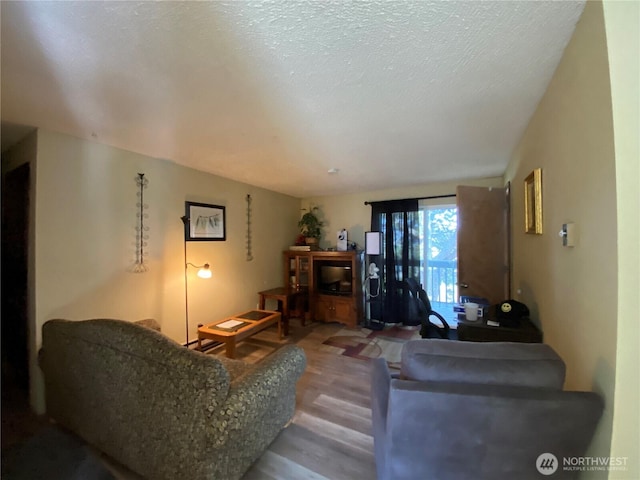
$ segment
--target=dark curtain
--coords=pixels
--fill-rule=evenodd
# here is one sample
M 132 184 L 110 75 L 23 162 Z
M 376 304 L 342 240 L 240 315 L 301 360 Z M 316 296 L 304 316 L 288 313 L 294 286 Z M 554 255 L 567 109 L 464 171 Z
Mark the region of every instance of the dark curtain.
M 419 232 L 419 209 L 417 200 L 397 200 L 378 202 L 372 202 L 371 230 L 382 232 L 381 256 L 372 260 L 381 265 L 381 278 L 380 301 L 375 305 L 371 305 L 373 318 L 378 318 L 387 323 L 403 323 L 408 325 L 420 323 L 418 319 L 409 310 L 410 304 L 409 293 L 403 284 L 406 278 L 420 278 L 421 255 Z

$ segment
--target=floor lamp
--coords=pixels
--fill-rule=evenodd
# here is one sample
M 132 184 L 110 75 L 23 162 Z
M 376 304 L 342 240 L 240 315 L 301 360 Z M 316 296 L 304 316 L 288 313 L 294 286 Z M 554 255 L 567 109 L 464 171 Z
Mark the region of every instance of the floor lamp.
M 367 275 L 365 281 L 366 303 L 366 328 L 373 330 L 382 330 L 386 324 L 383 321 L 371 319 L 371 303 L 380 304 L 380 285 L 381 279 L 379 274 L 380 270 L 376 264 L 370 259 L 381 254 L 382 236 L 382 232 L 365 232 L 365 252 L 368 258 L 369 263 L 367 267 Z
M 199 278 L 208 279 L 212 277 L 212 273 L 210 269 L 210 265 L 206 263 L 202 265 L 196 265 L 187 261 L 187 241 L 185 233 L 184 242 L 184 263 L 185 267 L 184 272 L 185 300 L 185 340 L 186 338 L 185 346 L 189 348 L 189 322 L 188 299 L 188 267 L 191 266 L 199 269 L 197 274 Z M 188 228 L 190 219 L 186 216 L 182 216 L 181 219 L 185 227 L 186 232 Z

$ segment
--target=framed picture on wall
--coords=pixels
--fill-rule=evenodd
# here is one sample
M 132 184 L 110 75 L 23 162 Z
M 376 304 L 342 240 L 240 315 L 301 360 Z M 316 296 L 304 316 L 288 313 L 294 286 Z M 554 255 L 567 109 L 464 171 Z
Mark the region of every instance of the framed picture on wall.
M 540 168 L 536 168 L 524 179 L 524 193 L 525 215 L 525 232 L 532 234 L 543 234 L 542 223 L 542 173 Z
M 226 214 L 224 206 L 214 205 L 192 202 L 185 202 L 185 216 L 187 220 L 185 223 L 185 241 L 226 241 Z

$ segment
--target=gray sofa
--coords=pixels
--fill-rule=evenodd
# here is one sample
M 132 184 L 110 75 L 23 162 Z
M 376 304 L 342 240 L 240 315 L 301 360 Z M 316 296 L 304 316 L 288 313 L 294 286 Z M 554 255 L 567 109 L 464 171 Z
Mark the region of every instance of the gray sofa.
M 156 480 L 181 478 L 230 480 L 240 478 L 292 418 L 295 408 L 296 384 L 306 365 L 305 353 L 297 346 L 284 346 L 259 363 L 254 365 L 189 350 L 150 328 L 119 320 L 99 319 L 82 321 L 50 320 L 43 325 L 43 343 L 39 358 L 45 381 L 47 410 L 48 415 L 95 447 L 143 477 Z
M 541 454 L 550 453 L 556 457 L 554 478 L 575 478 L 578 472 L 562 470 L 563 457 L 584 456 L 603 410 L 602 398 L 595 393 L 562 391 L 565 369 L 564 361 L 548 346 L 543 344 L 454 342 L 448 340 L 426 339 L 408 342 L 403 349 L 400 374 L 391 375 L 384 359 L 376 359 L 373 364 L 371 397 L 376 466 L 379 480 L 408 480 L 423 479 L 452 480 L 541 479 L 542 475 L 538 469 L 553 468 L 549 461 L 541 465 Z

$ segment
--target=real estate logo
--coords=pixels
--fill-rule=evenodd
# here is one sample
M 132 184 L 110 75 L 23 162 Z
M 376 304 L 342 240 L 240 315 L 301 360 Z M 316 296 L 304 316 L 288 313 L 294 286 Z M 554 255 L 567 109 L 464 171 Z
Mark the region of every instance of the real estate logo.
M 546 453 L 540 454 L 536 461 L 536 467 L 540 474 L 547 476 L 551 475 L 557 471 L 558 465 L 558 460 L 556 456 L 551 453 Z
M 561 466 L 563 471 L 627 471 L 628 457 L 584 457 L 580 456 L 568 457 L 562 457 L 562 466 L 554 454 L 546 452 L 538 456 L 536 463 L 536 467 L 539 473 L 546 476 L 553 475 Z

